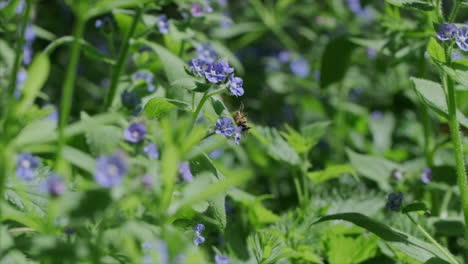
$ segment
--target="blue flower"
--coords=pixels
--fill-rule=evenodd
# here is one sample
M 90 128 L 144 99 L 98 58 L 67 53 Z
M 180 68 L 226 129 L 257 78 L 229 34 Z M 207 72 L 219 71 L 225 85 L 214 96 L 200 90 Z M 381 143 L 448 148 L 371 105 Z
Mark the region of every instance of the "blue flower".
M 149 242 L 142 243 L 142 247 L 146 253 L 151 253 L 147 251 L 155 250 L 157 252 L 158 260 L 157 264 L 168 264 L 169 262 L 169 253 L 168 246 L 164 241 L 158 240 L 156 242 L 152 243 L 147 243 Z M 145 255 L 143 258 L 143 263 L 146 264 L 153 264 L 153 258 L 150 256 L 153 254 L 148 254 L 150 255 Z
M 242 79 L 238 77 L 234 77 L 234 75 L 231 75 L 229 79 L 229 88 L 232 94 L 236 96 L 242 96 L 244 93 L 243 85 L 243 81 Z
M 160 33 L 164 34 L 168 34 L 169 32 L 169 27 L 170 25 L 166 15 L 160 15 L 158 19 L 158 26 Z
M 455 24 L 441 24 L 437 33 L 437 38 L 443 41 L 449 40 L 456 36 L 457 32 L 457 28 Z
M 291 54 L 289 51 L 285 50 L 282 50 L 284 51 L 280 51 L 277 56 L 279 61 L 282 63 L 286 63 L 290 60 L 291 56 Z
M 159 157 L 159 152 L 156 144 L 152 143 L 151 143 L 147 145 L 146 145 L 143 150 L 150 159 L 158 159 Z
M 26 4 L 25 0 L 20 0 L 16 7 L 15 12 L 16 14 L 20 14 L 23 13 L 24 9 L 26 8 Z
M 217 254 L 215 256 L 215 263 L 218 264 L 229 264 L 230 262 L 228 257 L 226 256 L 224 256 Z
M 183 179 L 184 180 L 189 182 L 193 181 L 193 176 L 191 172 L 190 167 L 188 162 L 183 162 L 179 164 L 179 168 L 178 169 L 179 173 Z
M 122 183 L 123 182 L 123 178 L 127 172 L 127 166 L 125 158 L 122 153 L 118 152 L 110 155 L 100 156 L 98 157 L 96 163 L 96 169 L 94 174 L 94 178 L 97 183 L 102 186 L 108 188 L 113 187 Z
M 223 70 L 225 74 L 229 74 L 234 72 L 234 68 L 230 67 L 230 65 L 225 61 L 223 60 L 218 63 L 221 64 L 223 68 Z
M 226 79 L 226 74 L 224 70 L 224 65 L 220 63 L 211 63 L 213 64 L 209 64 L 205 71 L 205 76 L 208 81 L 212 83 L 216 83 L 224 81 L 225 77 Z
M 432 170 L 429 168 L 424 168 L 421 174 L 421 181 L 426 184 L 430 183 L 432 179 Z
M 227 137 L 231 136 L 236 132 L 236 128 L 233 123 L 233 121 L 231 118 L 227 117 L 223 118 L 219 118 L 216 123 L 215 132 L 217 134 Z
M 215 62 L 218 57 L 218 54 L 213 48 L 210 44 L 206 43 L 207 44 L 201 44 L 197 45 L 196 49 L 198 56 L 199 59 L 209 64 Z
M 222 149 L 218 149 L 213 151 L 209 154 L 209 156 L 210 158 L 215 159 L 219 158 L 224 152 L 224 150 Z
M 459 48 L 463 50 L 464 51 L 468 51 L 468 29 L 467 27 L 463 27 L 457 30 L 456 42 Z
M 101 26 L 105 23 L 100 19 L 97 19 L 95 22 L 95 27 L 98 28 L 103 27 Z
M 134 122 L 135 123 L 131 123 L 129 127 L 126 128 L 124 132 L 124 138 L 128 141 L 134 143 L 140 142 L 143 139 L 147 132 L 146 126 L 143 124 L 138 123 Z
M 377 55 L 377 51 L 375 49 L 371 48 L 367 48 L 367 51 L 366 52 L 368 57 L 372 59 L 376 57 Z
M 375 110 L 376 111 L 372 111 L 371 114 L 371 118 L 374 120 L 379 120 L 383 119 L 384 115 L 381 111 Z
M 206 65 L 204 62 L 204 61 L 197 59 L 191 59 L 188 64 L 192 72 L 197 75 L 201 77 L 203 77 L 206 66 Z
M 298 58 L 291 62 L 290 67 L 291 71 L 297 76 L 302 77 L 307 77 L 309 74 L 309 66 L 307 61 L 303 58 Z
M 150 72 L 145 70 L 141 70 L 136 72 L 132 75 L 132 80 L 136 82 L 141 81 L 143 81 L 147 83 L 152 83 L 153 81 L 153 74 Z
M 203 15 L 204 11 L 204 7 L 199 3 L 193 3 L 191 7 L 190 12 L 193 17 L 199 17 Z
M 359 0 L 346 0 L 348 7 L 352 12 L 356 14 L 360 14 L 362 11 L 361 1 Z
M 36 170 L 39 166 L 40 164 L 40 160 L 38 157 L 34 156 L 30 153 L 20 153 L 17 158 L 16 175 L 19 179 L 29 181 L 33 179 L 36 175 Z
M 403 194 L 400 192 L 396 192 L 398 193 L 393 193 L 389 194 L 386 205 L 387 208 L 391 210 L 398 211 L 399 211 L 402 205 L 403 199 Z
M 195 235 L 193 242 L 196 246 L 198 246 L 203 243 L 205 242 L 205 238 L 200 234 L 205 230 L 205 226 L 202 224 L 197 224 L 194 229 L 194 237 Z
M 121 101 L 123 105 L 131 107 L 135 107 L 136 105 L 140 104 L 141 100 L 140 99 L 135 92 L 126 90 L 122 92 L 121 97 Z
M 236 128 L 236 131 L 234 135 L 234 141 L 236 145 L 239 145 L 240 144 L 240 140 L 242 136 L 242 126 L 241 128 L 240 126 Z
M 59 196 L 65 192 L 65 185 L 63 179 L 59 176 L 55 174 L 52 174 L 42 183 L 41 188 L 43 191 L 54 197 Z
M 146 174 L 141 177 L 141 182 L 144 186 L 148 188 L 152 186 L 154 182 L 154 179 L 152 175 L 150 174 Z

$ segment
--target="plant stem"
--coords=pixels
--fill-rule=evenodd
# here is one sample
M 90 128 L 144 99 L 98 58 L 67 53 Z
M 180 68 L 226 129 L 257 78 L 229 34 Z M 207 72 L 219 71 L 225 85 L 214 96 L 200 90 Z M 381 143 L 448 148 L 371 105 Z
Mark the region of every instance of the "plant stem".
M 197 106 L 197 107 L 192 116 L 192 123 L 190 127 L 191 128 L 193 128 L 193 126 L 195 123 L 201 110 L 206 102 L 209 98 L 222 92 L 227 88 L 224 86 L 222 86 L 222 87 L 210 93 L 208 93 L 209 89 L 203 94 L 203 96 Z
M 80 55 L 80 50 L 81 46 L 79 42 L 83 34 L 86 21 L 79 15 L 77 15 L 75 27 L 74 32 L 74 42 L 72 43 L 71 50 L 70 60 L 65 77 L 65 79 L 62 90 L 62 98 L 60 106 L 59 123 L 58 131 L 59 137 L 57 151 L 56 161 L 56 166 L 60 164 L 62 158 L 61 157 L 63 147 L 65 143 L 65 138 L 64 129 L 67 124 L 71 110 L 74 87 L 75 82 L 78 63 Z
M 453 257 L 451 253 L 446 251 L 428 232 L 411 217 L 410 213 L 406 213 L 406 214 L 411 221 L 426 238 L 435 246 L 448 258 L 451 263 L 455 264 L 459 264 L 459 262 Z
M 456 0 L 449 16 L 448 21 L 450 23 L 452 23 L 456 18 L 461 6 L 461 2 L 460 0 Z
M 105 108 L 107 109 L 112 106 L 117 90 L 118 82 L 119 78 L 121 74 L 127 58 L 129 50 L 130 44 L 130 40 L 134 34 L 137 26 L 140 20 L 143 13 L 143 9 L 139 7 L 133 19 L 131 27 L 128 33 L 125 38 L 123 45 L 120 51 L 119 56 L 117 63 L 113 68 L 112 73 L 110 88 L 105 104 Z

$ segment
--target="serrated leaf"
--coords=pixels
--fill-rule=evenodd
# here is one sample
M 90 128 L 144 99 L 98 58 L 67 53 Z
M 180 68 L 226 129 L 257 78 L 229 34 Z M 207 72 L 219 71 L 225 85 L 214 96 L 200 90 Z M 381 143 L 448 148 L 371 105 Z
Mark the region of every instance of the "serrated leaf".
M 352 167 L 348 165 L 329 165 L 331 166 L 327 166 L 325 170 L 310 172 L 306 175 L 316 184 L 319 184 L 329 180 L 334 179 L 344 174 L 355 174 L 356 170 Z
M 153 98 L 146 103 L 144 107 L 144 113 L 147 118 L 151 119 L 155 119 L 163 117 L 165 115 L 172 110 L 176 108 L 176 106 L 168 101 L 168 100 L 164 98 L 156 97 L 157 98 Z
M 424 11 L 430 11 L 434 9 L 434 6 L 430 3 L 425 1 L 413 0 L 386 0 L 387 2 L 396 6 L 403 7 L 413 8 Z
M 448 109 L 445 94 L 441 85 L 437 83 L 423 79 L 413 78 L 411 78 L 414 85 L 414 87 L 421 100 L 438 114 L 448 119 Z M 460 124 L 467 128 L 468 128 L 468 120 L 461 112 L 457 110 L 457 119 Z
M 69 146 L 65 146 L 62 154 L 65 159 L 72 164 L 86 171 L 91 174 L 93 174 L 95 169 L 95 163 L 94 159 L 90 155 L 75 148 Z
M 273 158 L 284 163 L 295 166 L 299 165 L 300 161 L 299 155 L 296 152 L 280 135 L 280 134 L 276 129 L 267 127 L 257 127 L 251 132 L 262 144 L 266 149 L 268 154 Z
M 118 127 L 110 125 L 105 125 L 92 128 L 86 133 L 86 139 L 87 143 L 90 148 L 91 152 L 95 155 L 100 155 L 110 153 L 114 151 L 118 146 L 123 134 L 122 130 Z
M 389 179 L 395 169 L 401 169 L 399 165 L 383 158 L 370 156 L 357 153 L 347 148 L 347 154 L 352 166 L 356 169 L 359 174 L 371 180 L 375 181 L 382 190 L 386 191 L 390 191 L 391 187 L 389 183 Z
M 330 215 L 321 218 L 313 224 L 334 220 L 342 220 L 350 222 L 363 228 L 373 233 L 407 255 L 419 261 L 426 263 L 449 263 L 449 261 L 445 255 L 437 248 L 433 245 L 420 240 L 412 236 L 374 220 L 364 215 L 356 213 L 344 213 L 340 214 Z
M 444 49 L 435 38 L 430 38 L 427 48 L 427 51 L 429 55 L 430 56 L 437 61 L 442 62 L 440 63 L 445 63 L 446 61 L 445 53 Z

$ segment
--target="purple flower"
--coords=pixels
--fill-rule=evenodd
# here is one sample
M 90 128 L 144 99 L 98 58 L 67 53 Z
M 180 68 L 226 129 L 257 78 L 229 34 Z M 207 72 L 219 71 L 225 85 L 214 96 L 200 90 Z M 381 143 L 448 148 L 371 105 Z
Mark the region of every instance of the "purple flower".
M 400 192 L 396 192 L 398 193 L 393 193 L 389 194 L 386 205 L 387 208 L 394 211 L 399 211 L 401 207 L 403 200 L 403 194 Z
M 136 82 L 141 81 L 143 81 L 147 83 L 152 83 L 153 81 L 153 74 L 150 72 L 146 70 L 142 70 L 135 72 L 132 76 L 132 80 Z
M 169 32 L 169 22 L 166 15 L 160 15 L 158 19 L 158 26 L 160 33 L 164 34 L 168 34 Z
M 0 9 L 2 9 L 9 4 L 8 1 L 4 1 L 6 2 L 3 1 L 1 2 L 0 3 Z
M 136 93 L 132 91 L 124 90 L 121 95 L 121 101 L 123 105 L 133 107 L 139 104 L 140 104 L 141 100 L 140 99 Z
M 56 125 L 57 123 L 59 118 L 59 114 L 56 107 L 53 105 L 49 105 L 53 110 L 53 111 L 43 119 L 47 120 L 50 120 L 55 122 Z
M 143 139 L 147 132 L 146 126 L 143 124 L 138 123 L 134 122 L 135 123 L 131 123 L 129 127 L 126 128 L 124 132 L 124 138 L 128 141 L 134 143 L 140 142 Z
M 358 15 L 362 12 L 361 0 L 346 0 L 348 7 L 352 12 Z
M 220 63 L 211 63 L 213 64 L 209 64 L 205 71 L 205 76 L 208 81 L 212 83 L 216 83 L 224 81 L 225 77 L 226 79 L 226 74 L 224 70 L 224 65 Z
M 458 60 L 463 59 L 463 55 L 455 50 L 453 50 L 452 53 L 452 60 Z
M 227 137 L 231 136 L 236 132 L 236 128 L 233 123 L 233 121 L 231 118 L 227 117 L 223 118 L 220 118 L 217 120 L 215 130 L 216 134 L 218 134 Z
M 218 264 L 229 264 L 230 262 L 228 257 L 226 256 L 224 256 L 217 254 L 215 256 L 215 263 Z
M 197 59 L 191 59 L 188 64 L 192 72 L 197 75 L 201 77 L 203 77 L 205 68 L 206 67 L 205 63 L 201 60 Z
M 97 19 L 95 22 L 95 27 L 98 28 L 103 27 L 101 26 L 105 23 L 100 19 Z
M 223 68 L 223 70 L 225 74 L 229 74 L 234 72 L 234 68 L 230 67 L 230 65 L 225 61 L 223 60 L 218 63 L 221 64 Z
M 16 175 L 19 179 L 29 181 L 33 179 L 36 175 L 36 171 L 35 170 L 39 167 L 40 163 L 40 159 L 38 157 L 34 156 L 30 153 L 20 153 L 17 158 Z
M 209 64 L 215 62 L 218 57 L 218 54 L 213 48 L 210 44 L 206 43 L 207 44 L 203 44 L 197 45 L 196 49 L 198 56 L 199 59 Z
M 242 96 L 244 93 L 243 85 L 243 81 L 242 79 L 238 77 L 234 77 L 234 75 L 231 75 L 229 79 L 229 88 L 232 94 L 236 96 Z
M 125 158 L 122 153 L 118 152 L 113 154 L 104 156 L 98 156 L 96 163 L 96 169 L 94 174 L 94 178 L 97 183 L 102 186 L 108 188 L 113 187 L 122 183 L 124 175 L 127 173 L 127 164 Z
M 209 154 L 209 156 L 210 158 L 215 159 L 219 158 L 224 152 L 224 150 L 222 149 L 218 149 L 213 151 Z
M 205 239 L 201 234 L 205 229 L 205 226 L 202 224 L 197 224 L 194 229 L 194 234 L 195 236 L 193 242 L 196 246 L 198 246 L 203 243 L 204 243 Z
M 149 174 L 146 174 L 141 177 L 141 182 L 144 186 L 148 188 L 152 186 L 154 182 L 154 180 L 153 176 Z
M 286 63 L 290 60 L 291 56 L 291 54 L 289 51 L 285 50 L 282 50 L 284 51 L 280 51 L 277 56 L 279 61 L 282 63 Z
M 375 110 L 376 111 L 372 111 L 371 114 L 371 118 L 374 120 L 381 120 L 383 117 L 383 113 L 381 111 Z
M 373 48 L 367 48 L 367 56 L 372 59 L 376 57 L 377 55 L 377 51 Z
M 24 10 L 26 6 L 26 4 L 25 0 L 20 0 L 16 7 L 15 12 L 16 14 L 20 14 L 23 13 Z
M 302 77 L 307 77 L 309 74 L 309 66 L 307 61 L 303 58 L 298 58 L 291 62 L 290 67 L 291 71 L 297 76 Z
M 178 169 L 179 173 L 183 179 L 184 180 L 188 182 L 194 181 L 193 180 L 193 176 L 191 172 L 190 167 L 188 162 L 183 162 L 179 164 L 179 168 Z
M 468 51 L 468 29 L 467 27 L 463 27 L 459 29 L 458 29 L 456 37 L 456 42 L 458 46 L 458 47 L 464 51 Z
M 234 135 L 234 141 L 236 145 L 239 145 L 240 144 L 240 140 L 242 135 L 241 133 L 242 131 L 242 127 L 238 127 L 237 126 L 236 131 Z
M 59 196 L 65 192 L 65 185 L 63 179 L 59 176 L 55 174 L 51 174 L 42 184 L 41 189 L 45 192 L 54 197 L 55 197 Z
M 424 168 L 421 174 L 421 181 L 425 184 L 427 184 L 431 182 L 432 178 L 432 170 L 429 168 Z
M 204 7 L 199 3 L 193 3 L 191 7 L 190 12 L 193 17 L 199 17 L 203 15 L 204 11 Z
M 437 36 L 439 40 L 445 41 L 451 39 L 456 36 L 457 32 L 457 28 L 455 24 L 443 24 L 439 26 L 439 31 L 437 32 Z
M 159 152 L 157 146 L 155 145 L 157 144 L 151 143 L 147 145 L 146 145 L 143 150 L 150 159 L 158 159 L 159 157 Z

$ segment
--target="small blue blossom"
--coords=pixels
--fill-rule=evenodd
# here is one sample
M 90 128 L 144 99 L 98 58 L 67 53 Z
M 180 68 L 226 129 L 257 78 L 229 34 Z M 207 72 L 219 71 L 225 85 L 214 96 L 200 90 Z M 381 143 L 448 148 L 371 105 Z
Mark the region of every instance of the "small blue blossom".
M 169 32 L 169 27 L 170 25 L 166 15 L 160 15 L 158 19 L 158 26 L 160 33 L 164 34 L 168 34 Z
M 242 136 L 242 127 L 238 127 L 237 126 L 236 131 L 234 135 L 234 141 L 236 145 L 239 145 L 240 144 L 240 140 Z
M 136 82 L 141 81 L 143 81 L 147 83 L 152 83 L 154 78 L 152 73 L 148 71 L 144 70 L 142 70 L 135 72 L 132 76 L 132 80 Z
M 122 92 L 121 97 L 121 101 L 123 105 L 131 107 L 135 107 L 137 105 L 141 103 L 141 100 L 135 92 L 126 90 Z
M 141 177 L 141 181 L 142 185 L 148 188 L 152 186 L 154 182 L 154 179 L 152 175 L 150 174 L 146 174 Z
M 425 184 L 427 184 L 431 182 L 432 178 L 432 170 L 429 168 L 424 168 L 421 174 L 421 181 Z
M 153 243 L 147 243 L 149 242 L 142 243 L 142 247 L 146 253 L 149 253 L 149 251 L 154 250 L 157 252 L 158 260 L 159 261 L 155 263 L 162 264 L 169 264 L 169 254 L 168 245 L 163 241 L 157 240 L 159 241 L 157 241 Z M 153 258 L 149 255 L 145 255 L 142 260 L 144 264 L 153 264 Z
M 468 51 L 468 29 L 467 27 L 463 27 L 459 29 L 458 28 L 456 39 L 457 46 L 464 51 Z
M 138 123 L 134 122 L 135 123 L 131 123 L 129 127 L 126 128 L 124 132 L 124 138 L 128 141 L 134 143 L 140 142 L 143 139 L 147 132 L 146 126 L 143 124 Z
M 193 17 L 201 17 L 203 15 L 204 11 L 204 6 L 199 3 L 193 3 L 191 7 L 190 12 Z
M 400 170 L 396 169 L 393 173 L 392 175 L 394 179 L 395 178 L 397 180 L 401 180 L 403 178 L 403 174 Z
M 105 23 L 100 19 L 97 19 L 95 22 L 95 27 L 98 28 L 103 27 L 101 26 Z
M 56 106 L 52 105 L 47 105 L 53 109 L 53 111 L 43 119 L 48 120 L 54 121 L 55 124 L 57 124 L 59 119 L 59 114 L 57 110 Z
M 43 191 L 54 197 L 59 196 L 64 193 L 66 188 L 63 179 L 59 176 L 55 174 L 52 174 L 42 183 L 41 188 Z
M 218 54 L 213 48 L 210 44 L 206 43 L 207 44 L 200 44 L 196 46 L 196 51 L 198 55 L 198 58 L 206 63 L 210 64 L 214 62 L 215 62 L 218 57 Z
M 25 0 L 20 0 L 16 7 L 15 12 L 16 14 L 20 14 L 24 12 L 22 11 L 24 11 L 26 7 L 26 3 Z
M 443 41 L 449 40 L 456 36 L 458 30 L 455 24 L 443 24 L 439 26 L 439 29 L 437 33 L 437 38 Z
M 403 199 L 403 194 L 400 192 L 396 192 L 398 193 L 393 193 L 389 194 L 386 205 L 387 208 L 394 211 L 399 211 L 402 205 Z
M 463 59 L 463 55 L 455 50 L 453 50 L 452 53 L 452 60 L 458 60 Z
M 289 51 L 285 50 L 281 51 L 280 51 L 277 56 L 279 61 L 282 63 L 288 63 L 291 58 L 291 53 Z
M 8 5 L 8 1 L 3 1 L 1 2 L 0 3 L 0 9 L 2 9 L 6 6 Z
M 194 229 L 194 237 L 195 235 L 193 242 L 196 246 L 198 246 L 203 243 L 205 242 L 205 238 L 200 234 L 205 230 L 205 226 L 202 224 L 197 224 Z
M 300 57 L 296 59 L 291 62 L 290 67 L 291 71 L 297 76 L 302 77 L 306 77 L 309 75 L 309 71 L 310 71 L 308 63 L 305 59 Z
M 179 168 L 178 169 L 179 173 L 184 181 L 190 182 L 193 181 L 193 176 L 191 172 L 189 163 L 187 162 L 183 162 L 179 164 Z
M 224 150 L 222 149 L 218 149 L 213 151 L 209 154 L 209 156 L 210 158 L 215 159 L 219 158 L 224 152 Z
M 383 119 L 384 116 L 382 112 L 377 110 L 373 111 L 371 113 L 371 118 L 374 120 L 379 120 Z
M 147 145 L 146 145 L 143 150 L 150 159 L 158 159 L 159 157 L 159 152 L 156 144 L 152 143 L 151 143 Z
M 367 48 L 366 52 L 368 57 L 372 59 L 374 59 L 377 55 L 377 51 L 373 48 Z
M 231 27 L 233 23 L 232 20 L 231 16 L 226 12 L 223 12 L 222 15 L 222 17 L 220 21 L 220 26 L 223 28 L 227 28 Z
M 219 61 L 219 64 L 221 64 L 223 68 L 223 70 L 225 74 L 229 74 L 234 72 L 234 68 L 230 67 L 230 66 L 227 61 L 221 60 L 223 61 Z
M 36 170 L 39 166 L 40 164 L 40 160 L 38 157 L 34 156 L 30 153 L 20 153 L 17 158 L 16 175 L 19 179 L 29 181 L 33 179 L 36 175 Z
M 206 65 L 204 62 L 204 61 L 197 59 L 191 59 L 188 64 L 192 72 L 197 75 L 201 77 L 203 77 L 206 66 Z
M 215 256 L 215 263 L 218 264 L 229 264 L 230 262 L 228 257 L 226 256 L 224 256 L 217 254 Z
M 94 178 L 97 183 L 102 186 L 108 188 L 116 186 L 123 182 L 123 178 L 127 172 L 127 165 L 126 160 L 122 153 L 118 152 L 113 154 L 100 156 L 97 158 L 96 165 L 96 169 L 94 174 Z
M 362 12 L 361 0 L 346 0 L 348 7 L 352 12 L 358 15 Z
M 224 70 L 224 65 L 220 63 L 211 63 L 213 64 L 209 64 L 205 71 L 205 76 L 208 81 L 212 83 L 216 83 L 224 81 L 225 77 L 226 79 L 226 74 Z
M 226 118 L 219 118 L 216 123 L 215 132 L 217 134 L 227 137 L 232 136 L 236 131 L 236 127 L 235 127 L 232 119 L 228 117 L 224 117 Z
M 229 88 L 232 94 L 238 97 L 238 96 L 242 96 L 244 93 L 243 84 L 243 80 L 240 78 L 233 75 L 231 75 L 229 79 Z

